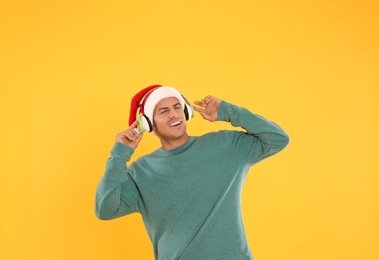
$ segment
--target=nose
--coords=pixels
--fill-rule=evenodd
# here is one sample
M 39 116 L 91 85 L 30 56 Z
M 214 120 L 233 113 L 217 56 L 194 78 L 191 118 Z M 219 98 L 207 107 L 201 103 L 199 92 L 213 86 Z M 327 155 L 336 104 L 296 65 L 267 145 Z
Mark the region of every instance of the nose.
M 173 109 L 171 110 L 170 111 L 169 117 L 172 118 L 174 118 L 178 116 L 179 114 L 179 112 L 177 110 Z

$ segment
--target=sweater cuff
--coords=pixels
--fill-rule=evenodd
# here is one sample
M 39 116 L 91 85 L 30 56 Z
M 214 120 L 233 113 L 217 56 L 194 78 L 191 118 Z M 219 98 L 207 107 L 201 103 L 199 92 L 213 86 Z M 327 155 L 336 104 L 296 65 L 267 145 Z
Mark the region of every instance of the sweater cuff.
M 116 142 L 113 147 L 111 151 L 111 155 L 115 155 L 126 156 L 129 158 L 131 157 L 134 152 L 134 149 L 119 142 Z
M 229 108 L 230 104 L 223 100 L 222 100 L 219 107 L 217 117 L 218 117 L 217 120 L 220 121 L 230 122 Z

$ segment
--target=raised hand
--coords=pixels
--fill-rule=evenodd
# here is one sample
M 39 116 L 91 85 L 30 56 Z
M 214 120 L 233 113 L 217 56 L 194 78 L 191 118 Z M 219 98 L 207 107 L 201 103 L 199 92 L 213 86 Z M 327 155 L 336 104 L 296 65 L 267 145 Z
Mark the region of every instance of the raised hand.
M 134 122 L 128 129 L 116 135 L 116 141 L 128 146 L 133 149 L 137 148 L 138 145 L 142 138 L 143 134 L 138 133 L 135 129 L 136 129 L 137 125 L 137 122 Z
M 194 106 L 194 110 L 200 113 L 203 118 L 212 122 L 217 121 L 218 111 L 220 104 L 221 104 L 221 100 L 213 96 L 209 95 L 200 101 L 194 101 L 195 106 L 196 105 L 200 107 L 198 107 Z

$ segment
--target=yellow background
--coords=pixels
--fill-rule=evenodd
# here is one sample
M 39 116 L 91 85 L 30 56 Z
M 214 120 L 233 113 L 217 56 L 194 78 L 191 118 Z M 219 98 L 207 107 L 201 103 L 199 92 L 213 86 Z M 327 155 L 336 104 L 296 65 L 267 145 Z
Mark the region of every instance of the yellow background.
M 252 168 L 246 181 L 243 193 L 243 209 L 246 228 L 252 251 L 257 260 L 352 259 L 379 260 L 379 116 L 379 21 L 377 1 L 314 1 L 202 1 L 198 0 L 184 1 L 4 1 L 0 2 L 0 84 L 1 88 L 0 177 L 0 259 L 153 259 L 151 246 L 139 215 L 135 214 L 112 221 L 100 221 L 94 215 L 94 199 L 96 186 L 104 171 L 105 164 L 117 133 L 127 127 L 130 97 L 149 84 L 162 84 L 174 86 L 192 100 L 211 94 L 249 109 L 274 121 L 283 127 L 291 137 L 291 143 L 284 151 Z M 223 128 L 230 128 L 229 124 L 205 122 L 198 114 L 188 125 L 189 134 L 196 135 Z M 157 148 L 159 144 L 155 136 L 145 135 L 133 159 Z

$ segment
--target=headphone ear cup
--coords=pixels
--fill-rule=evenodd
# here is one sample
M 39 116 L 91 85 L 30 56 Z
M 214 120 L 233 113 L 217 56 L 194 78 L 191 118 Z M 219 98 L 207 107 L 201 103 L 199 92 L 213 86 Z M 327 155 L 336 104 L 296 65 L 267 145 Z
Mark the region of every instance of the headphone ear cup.
M 137 126 L 140 133 L 146 132 L 145 131 L 145 127 L 144 129 L 143 122 L 141 120 L 141 116 L 137 115 L 136 120 L 137 118 Z
M 184 111 L 185 117 L 187 121 L 191 119 L 193 116 L 194 118 L 194 110 L 189 100 L 182 94 L 181 94 L 183 98 L 185 101 L 184 107 Z
M 185 117 L 187 121 L 194 116 L 193 108 L 190 105 L 186 104 L 185 103 L 184 111 Z
M 150 132 L 151 132 L 153 128 L 151 123 L 149 119 L 145 115 L 141 115 L 143 116 L 140 116 L 140 123 L 142 124 L 139 124 L 139 128 L 143 128 L 141 132 L 145 131 Z

